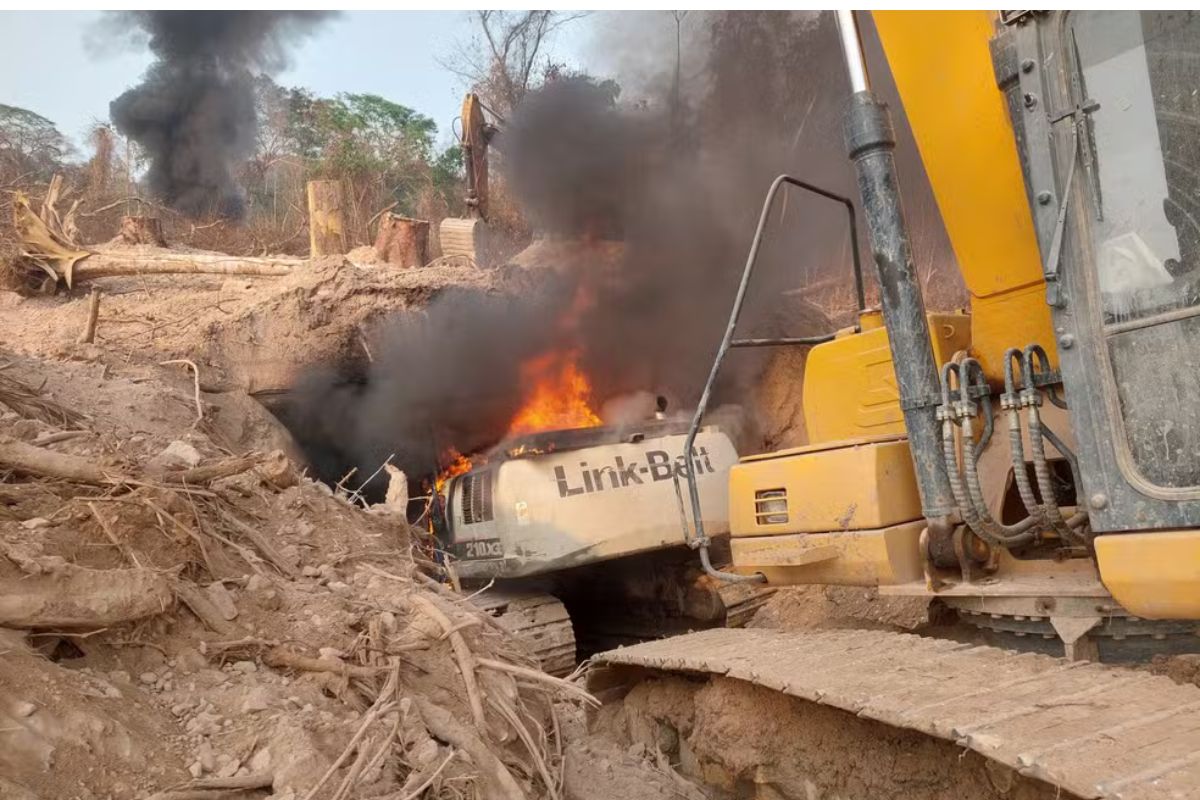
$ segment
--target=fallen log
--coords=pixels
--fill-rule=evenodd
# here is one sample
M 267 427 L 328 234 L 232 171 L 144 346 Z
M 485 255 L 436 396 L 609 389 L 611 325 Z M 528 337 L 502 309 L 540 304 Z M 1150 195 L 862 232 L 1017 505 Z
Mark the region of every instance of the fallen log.
M 339 675 L 366 678 L 374 677 L 386 671 L 387 667 L 375 667 L 347 664 L 337 660 L 304 656 L 282 647 L 275 647 L 263 655 L 263 663 L 274 668 L 299 670 L 313 672 L 326 672 Z
M 236 624 L 224 619 L 217 608 L 199 588 L 186 580 L 179 580 L 174 583 L 173 590 L 174 595 L 191 610 L 194 615 L 209 628 L 227 638 L 235 638 L 244 635 L 244 631 Z
M 20 473 L 62 479 L 78 483 L 97 485 L 120 483 L 127 479 L 116 470 L 102 468 L 89 459 L 53 451 L 4 436 L 0 438 L 0 465 Z
M 135 249 L 120 248 L 93 250 L 82 248 L 62 232 L 54 216 L 44 218 L 34 212 L 27 197 L 19 192 L 14 194 L 13 207 L 14 226 L 19 236 L 24 263 L 33 271 L 44 273 L 56 282 L 63 282 L 69 289 L 78 281 L 107 277 L 157 274 L 204 274 L 258 276 L 283 276 L 308 262 L 304 259 L 287 257 L 241 257 L 209 252 L 181 252 L 160 248 L 147 247 Z M 153 239 L 152 233 L 146 232 L 147 238 Z
M 243 776 L 204 778 L 194 780 L 175 788 L 162 791 L 150 796 L 149 800 L 212 800 L 224 794 L 233 793 L 240 793 L 250 790 L 271 788 L 274 781 L 274 773 L 256 773 Z
M 0 579 L 0 627 L 32 629 L 96 629 L 154 616 L 173 606 L 174 598 L 169 583 L 157 572 L 147 569 L 92 570 L 72 565 L 64 565 L 47 574 Z
M 72 274 L 74 282 L 104 277 L 158 274 L 199 274 L 265 276 L 281 276 L 290 274 L 293 269 L 307 263 L 305 259 L 286 257 L 240 257 L 217 253 L 181 253 L 168 250 L 147 250 L 134 251 L 96 251 L 75 262 Z
M 217 509 L 222 517 L 252 542 L 260 554 L 283 574 L 294 578 L 298 573 L 298 565 L 286 558 L 274 545 L 263 532 L 244 522 L 225 509 L 217 505 Z
M 164 472 L 163 477 L 165 481 L 187 484 L 203 484 L 245 472 L 259 465 L 265 459 L 261 454 L 253 453 L 246 456 L 228 458 L 214 463 L 178 471 Z

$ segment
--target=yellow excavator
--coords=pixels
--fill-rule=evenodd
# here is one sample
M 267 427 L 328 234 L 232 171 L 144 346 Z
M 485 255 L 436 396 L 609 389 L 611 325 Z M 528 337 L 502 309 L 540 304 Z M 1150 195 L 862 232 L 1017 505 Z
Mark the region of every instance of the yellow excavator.
M 894 12 L 871 16 L 971 300 L 969 313 L 926 312 L 896 174 L 891 114 L 872 89 L 855 14 L 837 12 L 850 83 L 845 134 L 879 289 L 880 309 L 862 309 L 856 326 L 825 337 L 809 350 L 802 391 L 808 446 L 742 458 L 729 472 L 732 571 L 713 570 L 694 488 L 687 537 L 713 578 L 781 586 L 810 584 L 878 587 L 879 594 L 929 598 L 1010 648 L 878 630 L 809 631 L 711 630 L 611 651 L 596 657 L 590 682 L 608 698 L 654 683 L 648 677 L 733 678 L 890 725 L 940 737 L 1078 797 L 1200 798 L 1200 688 L 1106 663 L 1200 650 L 1200 94 L 1200 15 L 1190 11 Z M 788 185 L 843 203 L 845 199 L 784 175 L 772 185 L 708 387 L 735 339 L 738 316 L 773 199 Z M 737 780 L 770 784 L 770 765 Z M 692 428 L 699 429 L 709 395 L 706 389 Z
M 477 265 L 485 265 L 488 259 L 488 250 L 489 148 L 498 130 L 496 125 L 488 121 L 483 102 L 476 93 L 468 93 L 464 97 L 459 120 L 461 125 L 459 138 L 466 184 L 465 204 L 467 209 L 467 217 L 448 217 L 439 224 L 439 240 L 443 257 L 462 257 Z

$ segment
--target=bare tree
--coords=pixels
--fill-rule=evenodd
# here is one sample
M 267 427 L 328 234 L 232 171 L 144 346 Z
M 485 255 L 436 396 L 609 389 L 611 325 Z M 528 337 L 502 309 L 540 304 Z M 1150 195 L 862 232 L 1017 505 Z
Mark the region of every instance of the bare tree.
M 505 116 L 517 107 L 537 77 L 536 71 L 550 37 L 563 26 L 585 15 L 581 13 L 565 14 L 553 11 L 517 11 L 484 10 L 472 12 L 479 27 L 479 35 L 468 45 L 459 47 L 458 52 L 442 65 L 464 78 L 492 109 Z

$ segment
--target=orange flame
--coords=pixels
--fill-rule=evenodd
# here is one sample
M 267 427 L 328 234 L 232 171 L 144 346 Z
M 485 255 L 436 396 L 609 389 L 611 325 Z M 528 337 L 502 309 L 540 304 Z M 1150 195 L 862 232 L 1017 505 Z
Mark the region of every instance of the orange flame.
M 578 350 L 561 352 L 549 352 L 526 361 L 520 367 L 522 383 L 530 387 L 523 405 L 509 425 L 508 437 L 550 430 L 559 430 L 592 427 L 602 424 L 602 420 L 592 409 L 593 392 L 590 382 L 577 365 Z
M 450 461 L 449 465 L 442 469 L 436 478 L 435 485 L 436 491 L 441 493 L 449 479 L 469 471 L 472 467 L 471 460 L 451 447 L 443 456 L 443 461 Z

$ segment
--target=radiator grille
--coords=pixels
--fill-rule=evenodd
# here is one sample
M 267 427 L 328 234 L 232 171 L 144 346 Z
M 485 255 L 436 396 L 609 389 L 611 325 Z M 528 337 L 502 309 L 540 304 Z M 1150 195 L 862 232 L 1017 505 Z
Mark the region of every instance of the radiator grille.
M 787 493 L 785 488 L 772 489 L 760 490 L 755 493 L 755 516 L 757 524 L 762 525 L 786 524 L 789 520 Z
M 486 469 L 469 472 L 462 476 L 462 507 L 464 523 L 469 524 L 493 521 L 493 491 L 492 470 Z

